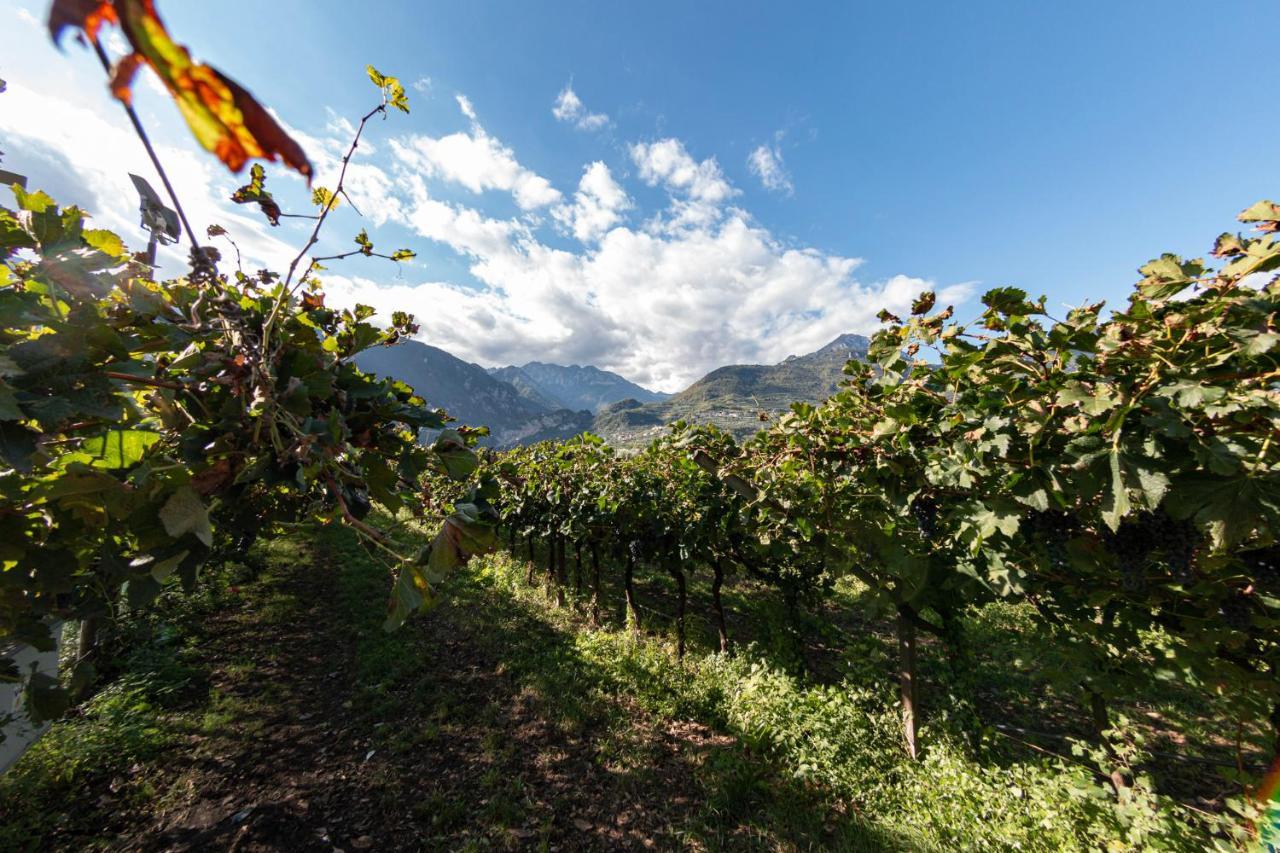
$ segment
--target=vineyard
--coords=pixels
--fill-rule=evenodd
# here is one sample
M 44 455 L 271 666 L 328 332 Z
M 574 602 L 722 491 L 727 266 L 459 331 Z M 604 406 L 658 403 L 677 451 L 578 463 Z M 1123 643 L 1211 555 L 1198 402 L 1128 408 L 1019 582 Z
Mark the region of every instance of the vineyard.
M 640 451 L 620 451 L 591 435 L 499 452 L 476 447 L 485 430 L 458 426 L 408 385 L 359 371 L 354 355 L 418 334 L 412 316 L 325 306 L 326 262 L 403 263 L 414 252 L 378 246 L 365 230 L 336 246 L 323 227 L 346 196 L 346 168 L 373 122 L 410 109 L 403 84 L 369 66 L 372 95 L 331 189 L 312 185 L 312 210 L 284 212 L 258 162 L 231 201 L 259 208 L 269 227 L 292 215 L 314 224 L 285 271 L 243 270 L 235 235 L 216 223 L 195 234 L 169 188 L 189 249 L 189 272 L 165 282 L 113 232 L 88 227 L 85 211 L 18 185 L 0 212 L 0 675 L 22 695 L 1 730 L 53 725 L 0 780 L 0 846 L 39 849 L 125 844 L 226 845 L 240 832 L 263 849 L 294 844 L 293 830 L 332 846 L 767 849 L 1242 849 L 1277 841 L 1261 785 L 1280 757 L 1280 275 L 1280 205 L 1262 200 L 1238 216 L 1250 230 L 1216 237 L 1208 261 L 1165 255 L 1146 264 L 1125 306 L 1083 305 L 1054 317 L 1044 300 L 1008 286 L 986 292 L 981 315 L 965 324 L 926 291 L 904 318 L 882 311 L 867 361 L 850 360 L 842 389 L 819 405 L 799 403 L 743 441 L 713 426 L 679 423 Z M 207 150 L 238 174 L 254 159 L 279 162 L 311 183 L 307 154 L 245 89 L 172 42 L 151 1 L 59 2 L 49 13 L 53 40 L 74 33 L 95 50 L 167 189 L 170 183 L 130 102 L 133 74 L 155 72 Z M 302 764 L 327 791 L 328 825 L 247 810 L 203 823 L 190 816 L 239 796 L 227 776 L 179 774 L 167 757 L 205 751 L 244 776 L 261 804 L 278 796 L 272 765 Z M 57 674 L 17 665 L 18 648 L 62 652 Z M 114 27 L 130 50 L 113 64 L 98 37 Z M 243 751 L 226 733 L 260 736 L 264 752 Z M 148 822 L 186 807 L 186 824 Z M 574 769 L 546 771 L 548 748 Z M 345 704 L 325 698 L 346 678 Z

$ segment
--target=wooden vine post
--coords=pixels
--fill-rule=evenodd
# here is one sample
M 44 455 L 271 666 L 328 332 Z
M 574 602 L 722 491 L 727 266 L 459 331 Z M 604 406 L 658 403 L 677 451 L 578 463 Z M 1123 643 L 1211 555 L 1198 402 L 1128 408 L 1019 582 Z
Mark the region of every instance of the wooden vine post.
M 915 677 L 916 663 L 916 633 L 915 626 L 900 609 L 897 618 L 897 632 L 899 651 L 899 676 L 903 729 L 907 750 L 912 760 L 917 759 L 917 714 Z

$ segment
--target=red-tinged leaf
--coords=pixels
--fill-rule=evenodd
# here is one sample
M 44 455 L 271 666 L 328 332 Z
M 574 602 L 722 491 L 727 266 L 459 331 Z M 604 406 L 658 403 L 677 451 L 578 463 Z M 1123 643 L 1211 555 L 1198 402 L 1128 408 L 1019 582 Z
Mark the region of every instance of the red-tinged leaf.
M 254 164 L 251 170 L 251 178 L 250 183 L 237 189 L 230 198 L 234 203 L 241 204 L 252 203 L 256 202 L 272 226 L 278 225 L 282 212 L 279 206 L 274 200 L 270 192 L 265 190 L 265 169 L 259 164 Z
M 63 33 L 67 28 L 76 28 L 82 30 L 91 41 L 96 40 L 98 30 L 104 22 L 117 23 L 116 12 L 110 0 L 54 0 L 51 6 L 48 19 L 48 27 L 51 38 L 58 45 Z
M 67 27 L 79 27 L 93 40 L 103 22 L 117 22 L 133 51 L 119 63 L 112 77 L 112 91 L 122 102 L 130 103 L 133 75 L 143 61 L 155 71 L 177 104 L 199 144 L 213 153 L 233 172 L 240 172 L 250 159 L 281 160 L 309 180 L 313 170 L 303 150 L 248 91 L 212 67 L 194 62 L 186 48 L 173 41 L 157 14 L 153 0 L 117 0 L 113 3 L 84 0 L 57 0 L 50 14 L 50 31 L 56 40 Z
M 112 93 L 116 98 L 126 104 L 132 104 L 132 93 L 131 89 L 137 70 L 144 62 L 143 56 L 136 53 L 131 53 L 118 61 L 113 68 L 109 82 L 109 86 Z
M 278 157 L 288 166 L 306 177 L 309 183 L 313 173 L 312 167 L 301 146 L 284 131 L 266 109 L 254 99 L 250 93 L 228 78 L 219 75 L 226 86 L 231 90 L 235 106 L 243 119 L 243 126 L 262 153 L 253 153 L 251 148 L 246 156 L 274 160 Z M 209 69 L 214 74 L 219 74 L 215 69 Z M 234 172 L 239 170 L 231 166 Z M 240 160 L 241 168 L 244 161 Z

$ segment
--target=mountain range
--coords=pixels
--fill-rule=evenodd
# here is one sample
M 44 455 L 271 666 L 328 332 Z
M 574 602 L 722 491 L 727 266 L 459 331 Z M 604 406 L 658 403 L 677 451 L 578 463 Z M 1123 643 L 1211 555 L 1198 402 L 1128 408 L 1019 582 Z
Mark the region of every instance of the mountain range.
M 523 365 L 489 369 L 489 374 L 512 385 L 525 397 L 543 405 L 596 412 L 610 404 L 628 398 L 644 402 L 660 402 L 670 398 L 670 394 L 648 390 L 614 373 L 591 366 L 564 366 L 533 361 Z
M 817 351 L 770 365 L 730 365 L 716 369 L 675 395 L 648 390 L 614 373 L 590 366 L 566 366 L 537 362 L 489 369 L 464 361 L 441 349 L 413 340 L 362 352 L 355 360 L 362 370 L 399 379 L 410 385 L 432 405 L 443 408 L 461 424 L 490 427 L 489 445 L 504 447 L 572 436 L 589 429 L 619 447 L 642 445 L 664 431 L 667 424 L 678 419 L 718 425 L 742 438 L 760 429 L 762 412 L 766 420 L 796 401 L 818 402 L 835 392 L 843 376 L 843 365 L 851 358 L 865 358 L 869 341 L 864 337 L 846 333 Z

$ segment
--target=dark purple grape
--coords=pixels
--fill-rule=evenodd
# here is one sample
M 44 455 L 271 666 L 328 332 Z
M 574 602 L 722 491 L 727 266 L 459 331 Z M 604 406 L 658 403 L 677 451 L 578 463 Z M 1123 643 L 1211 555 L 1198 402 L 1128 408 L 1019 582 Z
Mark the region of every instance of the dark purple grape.
M 1065 570 L 1069 564 L 1067 543 L 1077 530 L 1074 518 L 1068 513 L 1062 511 L 1050 510 L 1030 513 L 1023 522 L 1022 529 L 1025 535 L 1034 542 L 1042 546 L 1052 568 L 1059 571 Z
M 912 503 L 911 510 L 917 524 L 922 537 L 927 541 L 933 541 L 937 532 L 937 518 L 938 506 L 931 498 L 919 498 Z
M 1247 596 L 1239 592 L 1233 592 L 1220 604 L 1220 614 L 1224 623 L 1231 629 L 1242 631 L 1248 630 L 1251 625 L 1252 606 Z
M 1107 534 L 1103 540 L 1111 554 L 1115 557 L 1121 572 L 1121 585 L 1124 590 L 1131 593 L 1140 593 L 1147 588 L 1146 568 L 1152 553 L 1161 544 L 1157 536 L 1158 523 L 1155 513 L 1145 512 L 1124 520 L 1116 530 Z

